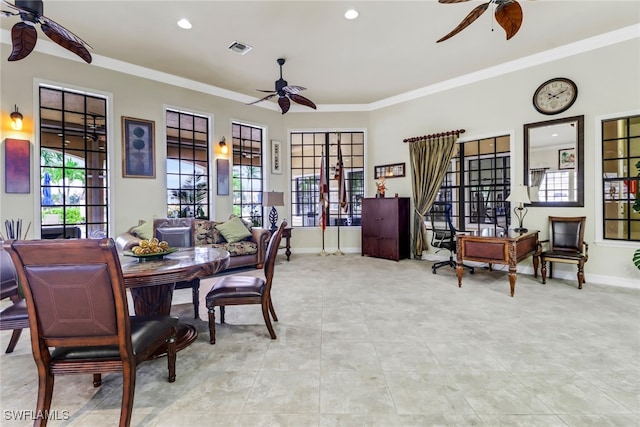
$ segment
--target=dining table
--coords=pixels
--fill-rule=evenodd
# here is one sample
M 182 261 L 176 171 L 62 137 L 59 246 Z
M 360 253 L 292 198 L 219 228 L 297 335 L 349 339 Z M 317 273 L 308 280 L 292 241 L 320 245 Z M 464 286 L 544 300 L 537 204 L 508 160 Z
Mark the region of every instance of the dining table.
M 187 248 L 178 248 L 175 252 L 154 257 L 137 257 L 125 252 L 119 255 L 125 286 L 131 294 L 135 315 L 170 315 L 174 288 L 177 282 L 210 277 L 226 269 L 229 265 L 230 255 L 228 251 L 216 248 L 200 247 L 189 247 Z M 188 347 L 197 337 L 197 330 L 194 326 L 180 322 L 178 326 L 178 331 L 176 339 L 178 351 Z M 165 353 L 158 353 L 158 357 Z

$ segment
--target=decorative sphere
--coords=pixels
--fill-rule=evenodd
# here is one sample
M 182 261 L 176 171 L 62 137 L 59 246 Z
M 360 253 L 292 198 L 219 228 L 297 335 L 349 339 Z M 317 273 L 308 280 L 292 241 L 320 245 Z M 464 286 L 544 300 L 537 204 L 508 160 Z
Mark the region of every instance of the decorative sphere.
M 145 130 L 143 128 L 139 127 L 135 127 L 133 130 L 133 134 L 137 137 L 140 138 L 145 134 Z
M 145 142 L 141 139 L 136 139 L 134 140 L 133 140 L 132 144 L 135 149 L 140 150 L 144 148 L 145 146 Z

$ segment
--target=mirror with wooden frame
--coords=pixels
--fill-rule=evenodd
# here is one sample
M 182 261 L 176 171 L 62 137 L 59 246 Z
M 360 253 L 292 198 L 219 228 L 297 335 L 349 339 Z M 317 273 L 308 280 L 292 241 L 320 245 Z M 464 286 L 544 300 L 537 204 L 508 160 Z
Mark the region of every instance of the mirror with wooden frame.
M 567 207 L 584 207 L 584 115 L 571 117 L 528 124 L 524 124 L 524 183 L 529 189 L 529 195 L 532 206 Z

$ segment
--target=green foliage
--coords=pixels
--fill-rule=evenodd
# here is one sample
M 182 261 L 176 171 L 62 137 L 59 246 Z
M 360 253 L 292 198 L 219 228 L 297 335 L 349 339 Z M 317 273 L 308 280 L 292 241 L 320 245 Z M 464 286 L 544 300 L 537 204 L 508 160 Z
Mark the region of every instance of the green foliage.
M 79 208 L 68 208 L 64 211 L 63 208 L 51 208 L 43 210 L 43 214 L 58 214 L 61 218 L 63 215 L 63 210 L 65 214 L 64 219 L 64 224 L 76 224 L 84 222 L 84 218 L 82 216 Z
M 635 265 L 639 270 L 640 268 L 640 249 L 637 249 L 634 254 L 633 257 L 633 261 Z

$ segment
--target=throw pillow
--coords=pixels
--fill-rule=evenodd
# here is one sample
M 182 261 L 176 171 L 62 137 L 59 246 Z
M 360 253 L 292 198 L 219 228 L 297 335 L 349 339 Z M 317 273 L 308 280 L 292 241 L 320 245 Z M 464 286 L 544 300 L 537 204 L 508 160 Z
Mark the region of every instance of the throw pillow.
M 233 214 L 229 217 L 229 220 L 235 218 L 239 218 L 249 231 L 252 231 L 253 224 L 250 220 L 239 217 Z
M 153 236 L 153 220 L 144 222 L 142 225 L 135 227 L 131 230 L 134 235 L 142 239 L 150 240 Z
M 234 217 L 223 224 L 221 224 L 216 227 L 220 232 L 223 236 L 227 242 L 232 243 L 237 242 L 248 237 L 252 237 L 252 233 L 248 230 L 243 222 L 238 217 Z

